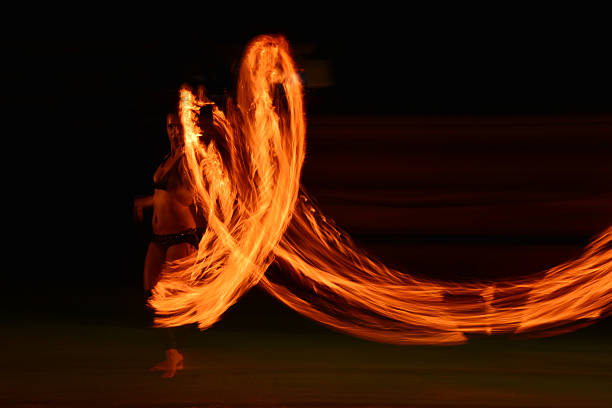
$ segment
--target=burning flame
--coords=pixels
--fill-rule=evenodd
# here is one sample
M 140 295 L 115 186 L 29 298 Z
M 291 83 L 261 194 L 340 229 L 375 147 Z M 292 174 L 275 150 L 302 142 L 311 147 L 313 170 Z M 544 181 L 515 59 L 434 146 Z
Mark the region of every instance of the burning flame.
M 213 325 L 240 296 L 257 284 L 298 312 L 333 328 L 370 340 L 400 344 L 454 344 L 466 342 L 466 333 L 526 333 L 543 336 L 556 334 L 590 324 L 610 314 L 612 293 L 612 226 L 592 241 L 581 257 L 539 274 L 510 281 L 458 283 L 419 278 L 387 267 L 357 247 L 348 235 L 326 218 L 300 185 L 300 175 L 305 155 L 305 123 L 302 87 L 286 41 L 282 36 L 259 36 L 245 50 L 240 68 L 236 101 L 229 101 L 226 114 L 213 104 L 214 127 L 224 140 L 207 139 L 198 125 L 198 114 L 203 106 L 211 103 L 202 92 L 197 96 L 187 87 L 181 88 L 179 110 L 185 133 L 186 174 L 191 182 L 197 207 L 209 221 L 197 253 L 167 265 L 150 301 L 157 312 L 156 325 L 173 326 L 196 323 L 202 331 Z M 264 274 L 274 260 L 280 267 L 280 272 Z

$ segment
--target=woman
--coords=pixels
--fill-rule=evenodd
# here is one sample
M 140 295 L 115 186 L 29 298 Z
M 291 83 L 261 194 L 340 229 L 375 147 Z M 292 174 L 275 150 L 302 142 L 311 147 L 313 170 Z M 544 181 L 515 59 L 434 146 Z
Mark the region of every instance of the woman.
M 170 143 L 171 150 L 154 173 L 153 182 L 154 194 L 150 196 L 137 198 L 134 202 L 135 216 L 139 221 L 143 221 L 143 208 L 153 207 L 152 225 L 153 235 L 146 255 L 144 269 L 144 288 L 147 300 L 150 296 L 151 291 L 159 279 L 162 268 L 165 262 L 169 262 L 187 256 L 197 249 L 201 235 L 202 229 L 198 228 L 193 205 L 193 196 L 189 183 L 185 182 L 183 168 L 184 164 L 183 132 L 179 117 L 176 113 L 169 113 L 166 118 L 166 128 Z M 164 329 L 167 335 L 165 347 L 166 359 L 150 369 L 156 371 L 164 371 L 162 377 L 167 378 L 173 377 L 177 370 L 183 369 L 183 356 L 179 351 L 176 343 L 173 327 Z

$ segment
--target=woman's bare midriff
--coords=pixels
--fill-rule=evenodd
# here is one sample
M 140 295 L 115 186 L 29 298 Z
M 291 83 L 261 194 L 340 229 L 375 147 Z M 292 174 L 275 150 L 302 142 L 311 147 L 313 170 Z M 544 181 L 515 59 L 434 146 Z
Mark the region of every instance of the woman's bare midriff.
M 172 192 L 161 190 L 155 190 L 153 197 L 153 211 L 152 228 L 154 234 L 175 234 L 196 227 L 196 223 L 190 208 L 174 198 Z

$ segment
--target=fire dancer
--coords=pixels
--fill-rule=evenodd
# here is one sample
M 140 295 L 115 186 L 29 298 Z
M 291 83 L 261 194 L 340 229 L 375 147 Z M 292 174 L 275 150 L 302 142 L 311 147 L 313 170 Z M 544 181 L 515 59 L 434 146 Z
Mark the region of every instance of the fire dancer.
M 202 230 L 194 211 L 193 202 L 193 194 L 190 188 L 190 183 L 185 180 L 183 168 L 184 152 L 183 129 L 177 113 L 168 113 L 166 119 L 166 128 L 170 143 L 170 151 L 156 170 L 153 177 L 154 195 L 137 198 L 134 202 L 135 217 L 139 221 L 143 220 L 143 208 L 153 207 L 152 225 L 153 235 L 147 251 L 144 266 L 144 286 L 146 301 L 151 296 L 152 290 L 158 281 L 164 264 L 187 256 L 197 249 Z M 164 329 L 166 359 L 152 367 L 151 371 L 163 371 L 162 378 L 172 378 L 178 370 L 183 369 L 183 356 L 179 351 L 176 339 L 175 328 L 170 327 Z

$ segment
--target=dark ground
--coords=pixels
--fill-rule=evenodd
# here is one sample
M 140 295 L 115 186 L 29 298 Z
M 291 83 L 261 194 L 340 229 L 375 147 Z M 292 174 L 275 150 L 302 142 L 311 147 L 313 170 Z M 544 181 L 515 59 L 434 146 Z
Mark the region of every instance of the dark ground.
M 302 331 L 292 331 L 279 327 L 248 328 L 239 317 L 240 311 L 236 310 L 226 323 L 202 333 L 195 330 L 184 330 L 185 369 L 172 380 L 163 379 L 146 369 L 162 356 L 155 333 L 136 325 L 46 319 L 16 330 L 13 324 L 4 326 L 11 330 L 12 337 L 3 339 L 1 405 L 10 407 L 252 407 L 576 407 L 608 407 L 612 399 L 610 388 L 612 360 L 609 351 L 610 325 L 606 323 L 569 334 L 547 339 L 521 340 L 506 338 L 473 339 L 465 345 L 446 347 L 420 346 L 401 347 L 367 342 L 332 332 L 313 328 Z M 268 324 L 273 320 L 268 316 L 259 319 Z M 266 309 L 259 306 L 254 310 L 262 312 Z

